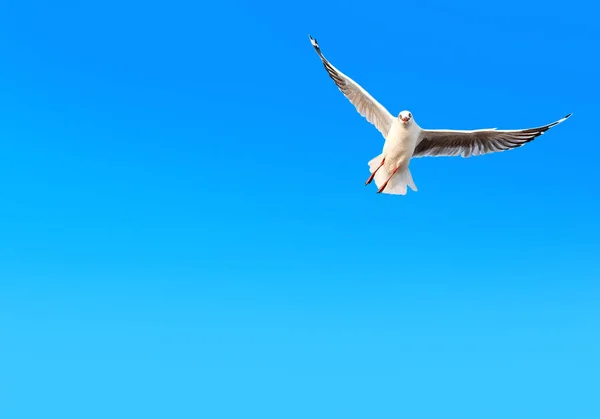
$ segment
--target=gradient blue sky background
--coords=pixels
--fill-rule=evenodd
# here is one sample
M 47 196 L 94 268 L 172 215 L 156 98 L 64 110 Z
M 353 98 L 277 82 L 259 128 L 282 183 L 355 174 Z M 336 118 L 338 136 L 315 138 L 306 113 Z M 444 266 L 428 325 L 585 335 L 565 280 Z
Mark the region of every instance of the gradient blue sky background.
M 598 7 L 591 2 L 370 2 L 204 3 L 185 1 L 2 2 L 0 18 L 0 418 L 322 418 L 599 419 L 600 331 L 598 74 Z M 365 87 L 393 113 L 409 108 L 421 126 L 433 128 L 522 128 L 549 123 L 573 111 L 574 117 L 520 150 L 474 158 L 419 159 L 410 166 L 419 191 L 405 197 L 381 196 L 362 185 L 368 175 L 367 162 L 381 151 L 380 134 L 360 117 L 327 77 L 306 35 L 316 36 L 329 60 Z

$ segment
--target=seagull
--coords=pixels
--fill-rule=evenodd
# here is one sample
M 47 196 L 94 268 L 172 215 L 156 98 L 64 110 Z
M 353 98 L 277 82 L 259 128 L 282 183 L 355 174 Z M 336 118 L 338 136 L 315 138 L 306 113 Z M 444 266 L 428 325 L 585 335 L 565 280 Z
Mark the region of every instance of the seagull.
M 356 82 L 333 66 L 324 56 L 316 39 L 309 35 L 309 39 L 329 75 L 343 94 L 355 107 L 357 111 L 379 130 L 385 140 L 382 153 L 368 162 L 371 175 L 364 185 L 368 185 L 374 180 L 378 188 L 377 193 L 397 195 L 407 195 L 407 186 L 416 192 L 417 188 L 412 178 L 409 168 L 410 159 L 430 156 L 456 156 L 469 157 L 507 150 L 520 147 L 569 118 L 573 114 L 569 114 L 557 121 L 540 127 L 515 130 L 499 130 L 495 128 L 474 130 L 424 130 L 416 123 L 411 111 L 404 110 L 395 117 Z

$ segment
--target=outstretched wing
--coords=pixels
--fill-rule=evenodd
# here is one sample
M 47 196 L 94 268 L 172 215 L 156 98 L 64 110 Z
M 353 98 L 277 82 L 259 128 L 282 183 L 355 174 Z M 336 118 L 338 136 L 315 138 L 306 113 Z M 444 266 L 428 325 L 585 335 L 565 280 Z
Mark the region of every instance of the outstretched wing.
M 340 90 L 352 104 L 356 107 L 357 111 L 379 130 L 385 138 L 386 137 L 393 122 L 394 118 L 388 111 L 357 83 L 337 69 L 325 58 L 321 51 L 316 39 L 309 35 L 312 44 L 328 73 Z
M 458 156 L 467 157 L 508 150 L 519 147 L 531 141 L 553 127 L 568 119 L 573 114 L 569 114 L 563 118 L 550 124 L 539 127 L 519 130 L 504 130 L 488 129 L 468 131 L 444 130 L 423 130 L 418 144 L 412 157 L 439 156 Z

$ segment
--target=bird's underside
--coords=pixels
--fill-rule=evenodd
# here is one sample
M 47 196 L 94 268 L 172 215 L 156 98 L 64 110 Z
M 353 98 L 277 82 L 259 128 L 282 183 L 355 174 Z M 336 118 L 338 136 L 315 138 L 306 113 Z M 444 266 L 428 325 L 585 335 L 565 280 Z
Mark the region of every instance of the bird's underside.
M 571 114 L 567 115 L 559 120 L 539 127 L 514 130 L 483 129 L 477 130 L 431 130 L 421 129 L 412 118 L 412 114 L 404 110 L 398 117 L 394 116 L 357 83 L 340 71 L 329 62 L 322 53 L 318 43 L 313 37 L 309 36 L 312 44 L 320 58 L 328 74 L 343 94 L 355 107 L 358 112 L 377 128 L 387 142 L 390 136 L 399 136 L 392 130 L 412 130 L 411 135 L 416 135 L 412 151 L 408 159 L 416 157 L 458 156 L 467 157 L 480 155 L 508 150 L 522 146 L 569 118 Z M 410 187 L 416 191 L 407 165 L 405 174 L 402 167 L 390 165 L 390 158 L 386 158 L 384 145 L 384 153 L 369 162 L 371 174 L 366 184 L 374 180 L 379 187 L 378 193 L 395 193 L 390 190 L 398 190 L 400 194 L 406 194 L 406 185 L 390 186 L 396 178 L 403 182 L 407 181 Z M 379 173 L 383 170 L 387 173 L 386 181 Z

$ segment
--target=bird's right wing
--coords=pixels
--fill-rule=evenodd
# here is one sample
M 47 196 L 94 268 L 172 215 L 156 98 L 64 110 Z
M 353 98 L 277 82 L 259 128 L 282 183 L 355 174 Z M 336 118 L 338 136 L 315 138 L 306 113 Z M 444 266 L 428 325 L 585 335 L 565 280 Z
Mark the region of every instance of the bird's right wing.
M 380 131 L 386 138 L 394 119 L 390 113 L 365 90 L 357 83 L 337 69 L 325 58 L 321 51 L 316 39 L 309 35 L 312 44 L 315 50 L 321 59 L 326 70 L 339 89 L 356 108 L 359 113 L 364 117 Z

